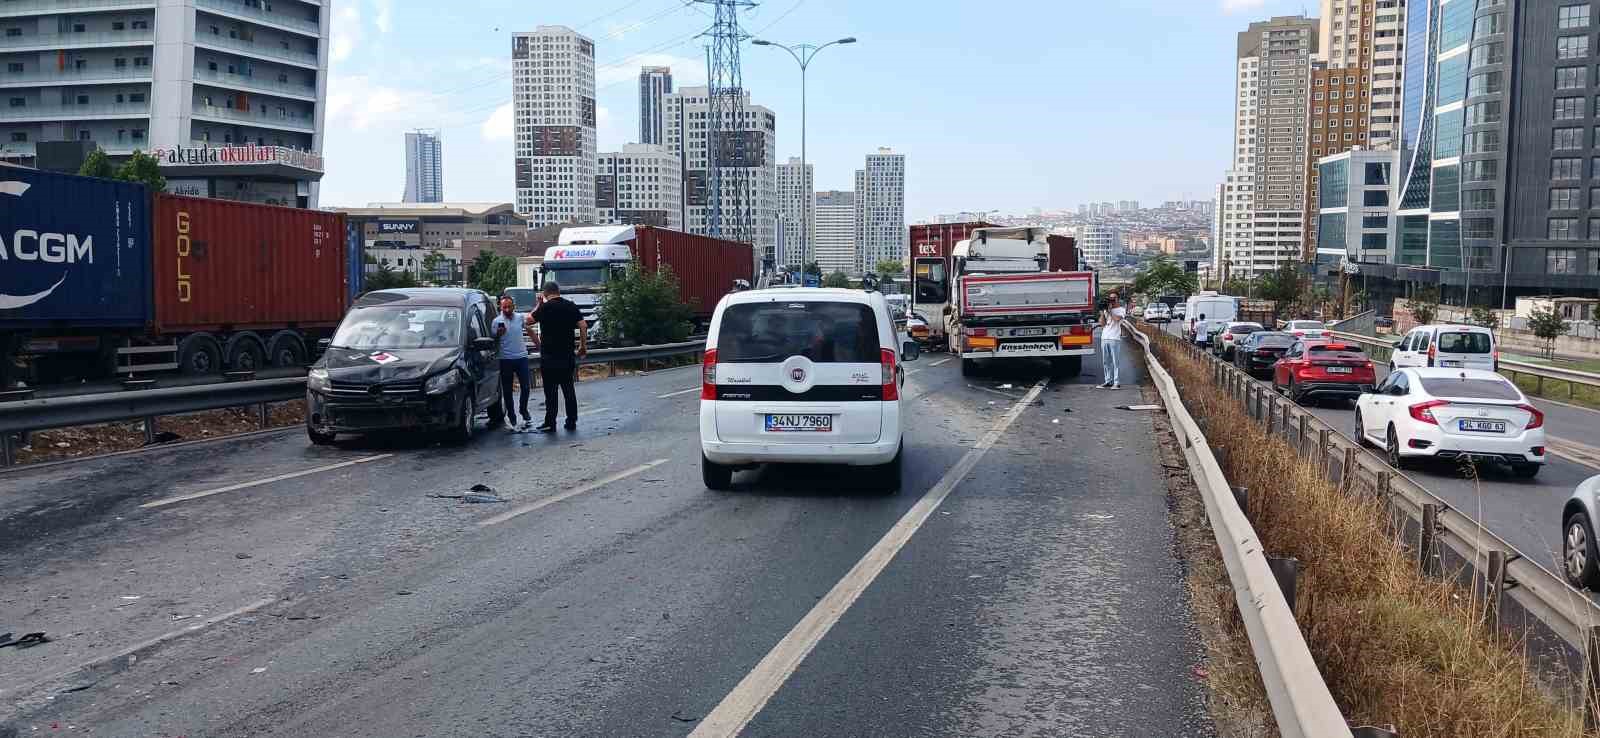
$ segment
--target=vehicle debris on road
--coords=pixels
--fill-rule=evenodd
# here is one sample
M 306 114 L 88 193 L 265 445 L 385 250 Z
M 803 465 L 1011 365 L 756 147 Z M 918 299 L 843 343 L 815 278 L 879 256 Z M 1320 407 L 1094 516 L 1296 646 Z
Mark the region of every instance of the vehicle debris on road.
M 25 649 L 51 642 L 44 632 L 27 633 L 13 641 L 11 632 L 0 634 L 0 648 L 11 647 L 19 649 Z

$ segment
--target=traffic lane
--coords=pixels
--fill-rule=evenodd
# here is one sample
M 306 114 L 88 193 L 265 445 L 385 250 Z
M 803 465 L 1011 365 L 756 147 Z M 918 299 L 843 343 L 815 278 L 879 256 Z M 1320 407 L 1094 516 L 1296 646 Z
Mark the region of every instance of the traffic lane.
M 48 649 L 30 649 L 0 662 L 0 692 L 13 691 L 36 680 L 255 601 L 312 586 L 299 574 L 307 568 L 348 576 L 353 565 L 427 549 L 471 528 L 471 518 L 455 500 L 427 499 L 429 493 L 462 494 L 472 483 L 487 483 L 516 498 L 523 473 L 554 483 L 582 476 L 603 465 L 603 457 L 571 450 L 598 435 L 638 432 L 647 407 L 674 403 L 656 396 L 699 379 L 693 368 L 579 385 L 585 413 L 578 434 L 541 435 L 486 432 L 463 448 L 404 437 L 359 438 L 335 448 L 311 446 L 301 434 L 265 436 L 78 462 L 0 476 L 0 547 L 8 558 L 7 587 L 0 588 L 0 626 L 20 632 L 45 631 L 57 639 Z M 531 471 L 508 463 L 510 455 L 533 460 L 548 452 L 565 457 L 559 466 L 536 463 Z M 152 508 L 147 505 L 232 488 L 214 496 Z M 342 563 L 336 553 L 354 546 L 359 554 Z M 614 411 L 595 406 L 600 403 L 619 405 Z
M 640 432 L 595 439 L 591 454 L 624 468 L 650 456 L 673 460 L 634 477 L 436 546 L 403 553 L 384 547 L 383 534 L 346 526 L 320 560 L 302 563 L 302 586 L 280 592 L 283 602 L 260 614 L 243 617 L 142 655 L 135 669 L 33 709 L 26 717 L 71 720 L 116 735 L 198 732 L 232 735 L 395 735 L 419 722 L 441 726 L 429 734 L 450 734 L 451 725 L 478 725 L 485 714 L 509 726 L 542 725 L 552 719 L 546 712 L 594 689 L 615 666 L 605 654 L 650 645 L 654 628 L 695 620 L 697 610 L 726 618 L 718 587 L 757 587 L 751 596 L 763 596 L 797 572 L 820 578 L 813 543 L 828 536 L 869 538 L 877 518 L 893 521 L 910 503 L 908 496 L 888 497 L 843 489 L 833 474 L 781 475 L 769 485 L 757 476 L 742 481 L 754 494 L 713 495 L 699 483 L 694 399 L 678 396 L 640 417 Z M 948 370 L 908 379 L 907 389 L 931 404 L 951 391 L 966 391 Z M 513 707 L 501 691 L 479 691 L 457 715 L 464 684 L 547 684 L 542 690 L 519 690 Z M 526 477 L 550 465 L 518 457 Z M 394 720 L 394 694 L 415 709 Z M 296 479 L 283 485 L 316 494 L 314 482 Z M 789 559 L 773 566 L 764 553 L 771 545 Z M 935 448 L 926 464 L 935 468 L 946 455 Z M 318 706 L 335 701 L 347 707 L 322 712 Z M 462 722 L 434 719 L 445 711 Z M 722 630 L 744 629 L 742 620 Z M 582 460 L 567 454 L 564 465 Z
M 1148 414 L 1117 409 L 1128 397 L 1078 384 L 1043 394 L 1044 405 L 1028 409 L 810 655 L 744 732 L 744 736 L 1211 735 L 1203 685 L 1192 674 L 1203 658 L 1188 610 L 1181 566 L 1176 559 L 1163 479 L 1155 464 L 1154 428 Z

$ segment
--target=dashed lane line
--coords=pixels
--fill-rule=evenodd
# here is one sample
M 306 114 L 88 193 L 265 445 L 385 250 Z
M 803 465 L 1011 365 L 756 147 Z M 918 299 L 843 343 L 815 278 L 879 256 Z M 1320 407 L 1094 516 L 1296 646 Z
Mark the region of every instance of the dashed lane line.
M 678 396 L 700 391 L 702 387 L 695 387 L 668 393 L 656 396 L 659 399 L 664 399 Z
M 934 362 L 929 365 L 931 367 L 937 367 L 942 365 L 951 361 L 955 357 L 948 357 L 935 362 Z
M 389 458 L 393 454 L 378 454 L 348 461 L 284 474 L 257 480 L 235 484 L 213 489 L 165 498 L 142 504 L 139 508 L 148 509 L 161 507 L 220 494 L 330 471 Z
M 521 506 L 479 522 L 479 527 L 486 527 L 505 522 L 526 514 L 638 474 L 665 463 L 669 460 L 664 458 L 654 460 L 607 476 L 552 496 Z

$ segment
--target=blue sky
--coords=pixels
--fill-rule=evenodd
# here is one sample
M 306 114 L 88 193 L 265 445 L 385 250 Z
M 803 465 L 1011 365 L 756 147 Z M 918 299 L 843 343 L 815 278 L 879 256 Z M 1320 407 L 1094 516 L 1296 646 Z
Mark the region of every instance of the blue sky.
M 819 42 L 854 35 L 860 43 L 824 50 L 810 68 L 808 153 L 819 189 L 850 189 L 864 155 L 886 145 L 907 155 L 907 211 L 912 221 L 953 211 L 1071 207 L 1088 200 L 1208 199 L 1228 162 L 1231 132 L 1234 37 L 1248 22 L 1275 14 L 1317 13 L 1317 0 L 927 0 L 766 0 L 744 16 L 745 29 L 781 43 Z M 600 150 L 637 140 L 637 72 L 641 65 L 671 65 L 678 85 L 704 84 L 704 43 L 693 36 L 710 23 L 704 6 L 687 7 L 683 0 L 591 0 L 587 2 L 490 0 L 444 3 L 410 0 L 335 0 L 322 203 L 335 206 L 399 200 L 403 187 L 403 132 L 415 128 L 443 128 L 446 199 L 458 201 L 510 201 L 513 193 L 508 34 L 543 24 L 570 25 L 596 41 Z M 799 69 L 783 50 L 745 46 L 743 76 L 755 100 L 778 114 L 778 160 L 800 155 Z

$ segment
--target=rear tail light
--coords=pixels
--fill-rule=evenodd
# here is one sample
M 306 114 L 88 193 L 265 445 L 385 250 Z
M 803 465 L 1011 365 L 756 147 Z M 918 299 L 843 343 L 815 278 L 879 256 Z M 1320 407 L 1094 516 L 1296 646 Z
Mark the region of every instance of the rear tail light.
M 1516 407 L 1530 413 L 1530 419 L 1524 428 L 1528 430 L 1535 429 L 1542 427 L 1544 423 L 1544 414 L 1539 410 L 1531 405 L 1521 404 Z
M 1441 400 L 1433 400 L 1409 406 L 1409 412 L 1412 417 L 1421 422 L 1437 425 L 1439 424 L 1432 411 L 1433 408 L 1448 405 L 1448 402 Z
M 1437 347 L 1431 344 L 1428 350 L 1428 366 L 1431 367 L 1435 366 L 1437 353 Z
M 1230 333 L 1224 333 L 1221 338 L 1226 341 L 1229 340 L 1233 340 L 1234 336 Z
M 1500 364 L 1500 353 L 1497 348 L 1493 352 L 1493 371 L 1498 372 Z
M 717 349 L 709 349 L 704 352 L 703 361 L 701 400 L 716 400 L 716 379 Z
M 891 349 L 881 349 L 880 354 L 882 389 L 882 399 L 886 401 L 898 400 L 898 384 L 896 380 L 896 355 Z

